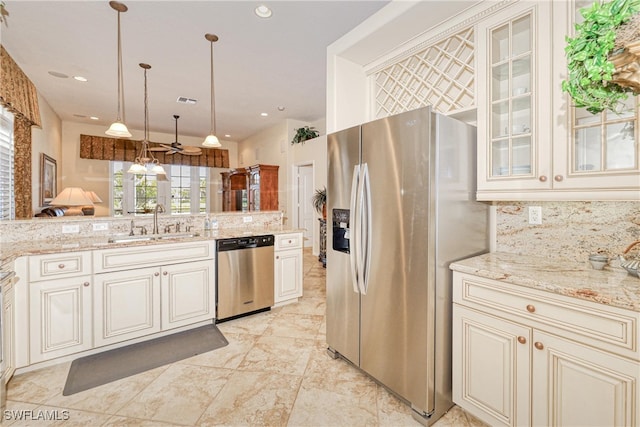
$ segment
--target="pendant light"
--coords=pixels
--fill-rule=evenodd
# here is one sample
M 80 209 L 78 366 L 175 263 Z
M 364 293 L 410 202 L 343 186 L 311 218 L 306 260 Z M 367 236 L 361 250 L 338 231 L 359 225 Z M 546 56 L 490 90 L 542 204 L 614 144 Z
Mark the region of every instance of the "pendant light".
M 210 63 L 211 85 L 210 83 L 211 91 L 211 122 L 210 133 L 202 144 L 203 146 L 216 148 L 217 147 L 221 147 L 221 144 L 215 134 L 216 130 L 215 111 L 215 101 L 214 78 L 213 48 L 213 43 L 219 40 L 218 36 L 213 34 L 207 33 L 205 35 L 205 39 L 210 42 Z
M 149 64 L 141 63 L 138 65 L 144 69 L 144 137 L 141 143 L 141 149 L 139 154 L 127 172 L 133 174 L 145 174 L 150 173 L 155 174 L 161 177 L 162 175 L 166 176 L 166 173 L 158 161 L 149 150 L 149 125 L 148 102 L 147 77 L 147 71 L 152 68 Z
M 112 8 L 118 12 L 117 25 L 118 29 L 117 42 L 118 68 L 117 72 L 118 78 L 118 105 L 116 121 L 113 123 L 105 133 L 108 135 L 121 138 L 126 137 L 128 138 L 132 136 L 128 130 L 124 122 L 125 115 L 124 112 L 124 94 L 122 74 L 122 56 L 121 39 L 120 14 L 127 11 L 128 7 L 124 4 L 116 1 L 110 1 L 109 4 Z

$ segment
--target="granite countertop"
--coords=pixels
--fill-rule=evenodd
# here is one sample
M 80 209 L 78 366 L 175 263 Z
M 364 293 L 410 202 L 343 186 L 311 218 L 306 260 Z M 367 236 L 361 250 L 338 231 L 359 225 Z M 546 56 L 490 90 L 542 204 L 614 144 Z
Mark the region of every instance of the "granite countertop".
M 1 249 L 0 256 L 0 264 L 9 263 L 21 256 L 68 252 L 151 245 L 215 240 L 229 238 L 254 236 L 272 234 L 276 235 L 297 232 L 301 232 L 302 230 L 278 226 L 263 228 L 247 228 L 241 227 L 202 231 L 198 231 L 199 235 L 191 237 L 185 237 L 167 238 L 155 240 L 126 241 L 114 243 L 109 243 L 109 238 L 116 236 L 128 236 L 124 234 L 95 235 L 86 237 L 64 238 L 48 240 L 43 240 L 8 242 L 4 242 L 0 245 Z M 170 236 L 170 234 L 163 234 L 163 236 Z M 187 233 L 176 233 L 178 235 Z
M 640 279 L 630 275 L 624 270 L 620 268 L 607 266 L 602 270 L 591 269 L 587 261 L 583 264 L 539 257 L 535 257 L 506 253 L 494 252 L 454 262 L 449 266 L 452 270 L 515 285 L 546 291 L 611 306 L 640 312 Z

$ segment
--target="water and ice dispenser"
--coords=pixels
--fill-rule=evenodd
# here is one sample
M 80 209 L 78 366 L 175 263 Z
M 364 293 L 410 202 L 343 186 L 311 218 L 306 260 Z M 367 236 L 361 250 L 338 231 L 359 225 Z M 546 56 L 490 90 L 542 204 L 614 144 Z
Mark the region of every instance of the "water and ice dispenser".
M 345 253 L 349 253 L 350 241 L 349 216 L 350 212 L 349 209 L 334 209 L 332 211 L 332 220 L 333 240 L 332 244 L 333 250 Z

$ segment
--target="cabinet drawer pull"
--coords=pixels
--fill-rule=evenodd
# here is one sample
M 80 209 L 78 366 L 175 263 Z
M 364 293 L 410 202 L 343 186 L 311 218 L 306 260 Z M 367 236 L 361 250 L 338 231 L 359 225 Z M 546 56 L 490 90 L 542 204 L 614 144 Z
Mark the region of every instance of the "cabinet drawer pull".
M 88 282 L 84 282 L 83 285 L 85 287 L 89 287 L 90 285 L 90 283 Z
M 168 274 L 167 270 L 166 272 L 165 270 L 163 273 L 164 276 L 167 276 Z
M 525 337 L 523 336 L 518 336 L 518 338 L 517 339 L 520 344 L 526 344 L 527 341 Z
M 60 269 L 64 269 L 65 268 L 65 264 L 62 263 L 58 265 L 59 270 Z
M 159 276 L 159 272 L 155 272 L 154 275 L 154 276 L 158 277 Z
M 291 244 L 292 242 L 292 240 L 288 240 L 288 243 Z
M 542 175 L 542 176 L 539 177 L 539 181 L 542 182 L 546 182 L 547 180 L 547 176 Z
M 529 304 L 529 305 L 526 306 L 526 310 L 531 313 L 534 313 L 535 311 L 535 306 Z
M 544 349 L 544 345 L 540 342 L 535 342 L 534 344 L 535 348 L 539 350 L 543 350 Z
M 276 256 L 276 259 L 280 259 L 280 256 Z
M 560 182 L 563 181 L 563 176 L 561 175 L 556 175 L 554 178 L 554 179 L 556 182 Z

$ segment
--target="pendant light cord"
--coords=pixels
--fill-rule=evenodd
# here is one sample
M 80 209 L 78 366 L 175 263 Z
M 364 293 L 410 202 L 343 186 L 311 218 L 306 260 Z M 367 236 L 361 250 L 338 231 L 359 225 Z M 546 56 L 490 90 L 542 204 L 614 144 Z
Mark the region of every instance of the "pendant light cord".
M 121 35 L 121 23 L 120 16 L 122 12 L 118 11 L 117 19 L 118 33 L 117 41 L 118 59 L 118 68 L 117 72 L 118 76 L 118 100 L 117 121 L 125 123 L 124 98 L 123 78 L 122 65 L 122 58 Z
M 213 41 L 210 41 L 210 57 L 211 79 L 211 115 L 212 113 L 211 120 L 211 135 L 215 135 L 216 128 L 215 109 L 215 100 L 214 77 L 214 72 L 213 49 Z

